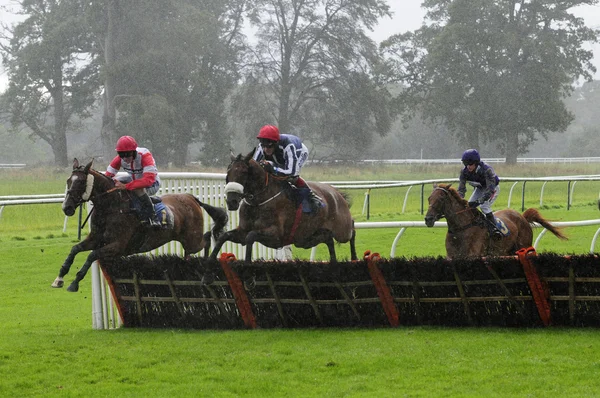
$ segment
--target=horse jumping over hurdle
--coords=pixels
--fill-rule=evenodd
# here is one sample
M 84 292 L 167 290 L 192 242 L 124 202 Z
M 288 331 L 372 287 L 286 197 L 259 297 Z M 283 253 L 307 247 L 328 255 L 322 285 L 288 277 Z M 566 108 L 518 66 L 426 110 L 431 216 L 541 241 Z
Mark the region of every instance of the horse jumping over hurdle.
M 227 206 L 230 211 L 239 210 L 239 224 L 237 228 L 223 233 L 217 240 L 210 257 L 215 259 L 224 242 L 229 241 L 246 245 L 245 261 L 251 261 L 253 243 L 258 242 L 270 248 L 278 248 L 291 244 L 301 248 L 311 248 L 324 242 L 328 248 L 331 262 L 337 262 L 334 240 L 340 243 L 350 242 L 351 259 L 356 260 L 354 221 L 349 210 L 349 202 L 338 190 L 327 184 L 312 182 L 308 183 L 318 196 L 324 200 L 325 206 L 315 215 L 302 213 L 302 205 L 296 199 L 289 183 L 265 171 L 259 163 L 252 159 L 252 152 L 247 155 L 231 156 L 231 163 L 227 169 L 226 186 Z
M 208 257 L 211 241 L 211 231 L 204 233 L 204 217 L 202 209 L 213 219 L 212 237 L 216 239 L 221 235 L 228 220 L 227 212 L 222 208 L 214 207 L 202 202 L 190 194 L 168 194 L 160 197 L 167 211 L 168 225 L 160 230 L 142 226 L 132 207 L 131 197 L 128 191 L 121 189 L 115 189 L 114 181 L 102 173 L 92 169 L 92 161 L 82 167 L 76 158 L 73 163 L 73 171 L 67 181 L 67 192 L 62 208 L 65 215 L 72 216 L 79 205 L 90 200 L 94 206 L 91 218 L 91 231 L 83 241 L 73 246 L 61 268 L 58 276 L 51 286 L 57 288 L 64 287 L 64 276 L 68 273 L 76 255 L 83 251 L 91 251 L 86 260 L 67 290 L 71 292 L 78 291 L 79 283 L 85 276 L 93 261 L 112 258 L 150 251 L 174 240 L 181 243 L 187 257 L 204 249 L 204 254 Z

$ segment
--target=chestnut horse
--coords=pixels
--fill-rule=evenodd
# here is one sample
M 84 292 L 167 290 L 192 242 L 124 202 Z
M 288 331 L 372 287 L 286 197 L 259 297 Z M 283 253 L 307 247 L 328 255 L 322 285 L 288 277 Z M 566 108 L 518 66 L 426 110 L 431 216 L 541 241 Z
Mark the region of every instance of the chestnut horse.
M 62 208 L 65 215 L 72 216 L 79 205 L 89 200 L 94 204 L 91 220 L 91 231 L 85 240 L 73 246 L 52 286 L 58 288 L 64 285 L 64 277 L 68 272 L 78 252 L 92 250 L 84 264 L 67 290 L 73 292 L 78 291 L 79 283 L 85 276 L 93 261 L 145 252 L 161 246 L 173 240 L 179 241 L 184 248 L 186 257 L 203 249 L 208 257 L 211 240 L 211 232 L 204 233 L 203 208 L 214 221 L 212 233 L 215 239 L 219 237 L 228 220 L 228 216 L 225 210 L 201 202 L 191 194 L 172 194 L 160 196 L 162 201 L 170 213 L 168 226 L 158 229 L 142 226 L 136 214 L 131 208 L 131 198 L 129 192 L 123 189 L 116 189 L 112 179 L 91 168 L 92 162 L 82 167 L 76 158 L 73 163 L 73 171 L 67 182 L 67 192 Z
M 432 193 L 428 200 L 429 206 L 425 219 L 426 225 L 431 228 L 438 219 L 445 217 L 448 225 L 448 231 L 446 237 L 446 244 L 447 258 L 452 259 L 462 257 L 474 257 L 512 255 L 519 249 L 531 247 L 533 239 L 532 223 L 537 222 L 560 239 L 565 240 L 567 239 L 558 228 L 542 217 L 536 209 L 529 208 L 522 215 L 516 211 L 511 209 L 502 210 L 494 213 L 495 217 L 503 221 L 509 232 L 508 235 L 499 240 L 490 239 L 485 217 L 481 211 L 475 208 L 470 208 L 467 201 L 461 198 L 457 191 L 448 184 L 435 185 Z
M 350 242 L 351 259 L 356 260 L 354 221 L 351 216 L 348 202 L 342 194 L 330 185 L 314 182 L 308 183 L 314 192 L 324 200 L 325 204 L 316 214 L 302 213 L 301 205 L 296 201 L 289 183 L 265 171 L 259 163 L 252 159 L 253 152 L 247 155 L 231 156 L 232 161 L 227 170 L 226 200 L 228 209 L 233 212 L 239 208 L 239 224 L 236 229 L 225 232 L 216 242 L 210 257 L 215 258 L 224 243 L 230 241 L 246 245 L 245 261 L 251 261 L 253 243 L 258 242 L 270 248 L 278 248 L 291 244 L 301 248 L 310 248 L 322 243 L 327 244 L 331 262 L 337 262 L 333 239 L 340 243 Z

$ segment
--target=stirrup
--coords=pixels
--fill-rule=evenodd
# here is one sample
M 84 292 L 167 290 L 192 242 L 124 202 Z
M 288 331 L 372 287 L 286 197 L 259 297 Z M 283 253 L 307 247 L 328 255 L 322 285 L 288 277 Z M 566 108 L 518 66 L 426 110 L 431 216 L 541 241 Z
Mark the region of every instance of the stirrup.
M 496 240 L 500 240 L 505 237 L 504 236 L 496 227 L 494 230 L 490 232 L 492 239 Z
M 142 225 L 153 228 L 162 228 L 162 224 L 154 219 L 155 218 L 151 218 L 141 221 Z

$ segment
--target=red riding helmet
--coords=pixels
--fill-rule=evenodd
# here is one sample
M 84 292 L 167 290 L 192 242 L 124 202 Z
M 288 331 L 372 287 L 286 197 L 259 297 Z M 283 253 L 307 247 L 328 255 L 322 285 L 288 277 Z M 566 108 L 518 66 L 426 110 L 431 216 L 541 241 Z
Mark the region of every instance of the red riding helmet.
M 261 128 L 257 137 L 259 139 L 265 139 L 278 142 L 280 138 L 280 133 L 278 128 L 276 126 L 272 125 L 266 125 Z
M 118 152 L 122 152 L 135 151 L 138 146 L 136 141 L 133 137 L 129 136 L 121 136 L 117 142 L 116 147 L 116 151 Z

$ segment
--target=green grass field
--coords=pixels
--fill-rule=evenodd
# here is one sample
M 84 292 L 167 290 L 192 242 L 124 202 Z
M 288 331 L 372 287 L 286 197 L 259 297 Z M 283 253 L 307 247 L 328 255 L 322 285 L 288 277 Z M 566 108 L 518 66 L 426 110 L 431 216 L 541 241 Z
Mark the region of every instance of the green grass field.
M 0 396 L 12 396 L 211 397 L 264 396 L 323 397 L 472 396 L 539 397 L 556 396 L 587 397 L 600 395 L 600 382 L 597 377 L 600 367 L 600 333 L 594 329 L 549 328 L 545 329 L 450 328 L 346 329 L 211 331 L 124 329 L 98 332 L 91 329 L 91 293 L 88 275 L 77 294 L 49 288 L 70 248 L 77 239 L 76 219 L 69 220 L 67 232 L 61 232 L 64 219 L 59 205 L 6 206 L 0 219 Z M 600 218 L 596 203 L 600 182 L 577 183 L 572 209 L 566 210 L 567 183 L 553 183 L 546 186 L 543 213 L 548 219 L 566 221 Z M 307 178 L 318 180 L 432 179 L 454 177 L 456 170 L 450 167 L 404 167 L 360 170 L 306 170 Z M 54 173 L 49 177 L 40 171 L 9 171 L 0 180 L 0 195 L 60 193 L 69 172 Z M 419 191 L 413 188 L 406 213 L 400 213 L 405 189 L 372 191 L 371 221 L 421 220 Z M 414 229 L 406 232 L 399 245 L 399 253 L 406 256 L 443 255 L 443 229 Z M 577 254 L 587 252 L 596 227 L 567 229 L 570 241 L 564 243 L 548 235 L 543 239 L 540 250 Z M 357 242 L 359 253 L 368 249 L 386 256 L 397 230 L 360 230 Z M 528 171 L 528 176 L 595 174 L 594 165 L 576 168 L 553 166 Z M 526 185 L 526 207 L 539 207 L 540 186 Z M 354 201 L 352 210 L 358 222 L 367 218 L 361 214 L 364 192 L 351 191 Z M 523 171 L 497 168 L 501 176 L 524 176 Z M 495 209 L 506 207 L 508 189 L 505 185 Z M 84 254 L 77 258 L 67 282 L 84 260 Z M 339 257 L 347 257 L 347 247 L 339 246 Z M 295 250 L 296 256 L 309 253 Z

